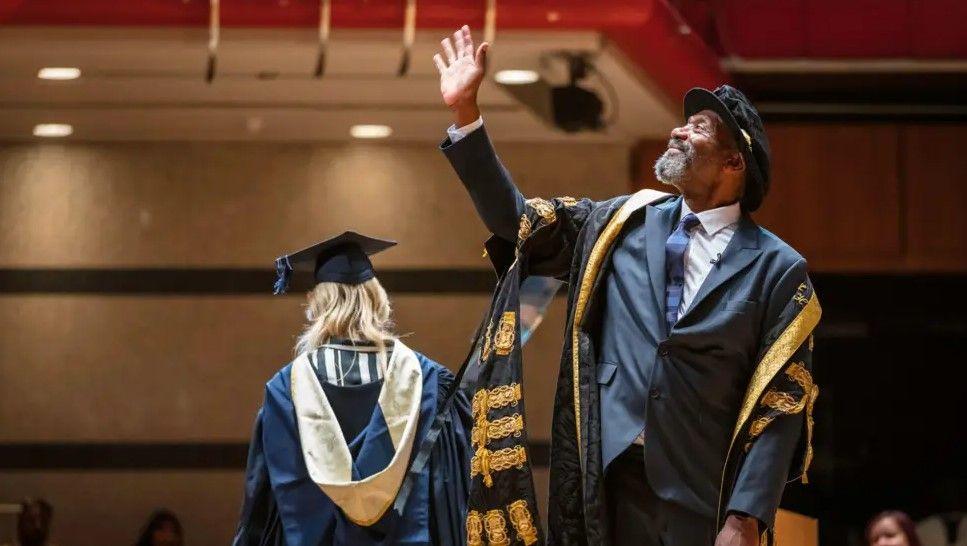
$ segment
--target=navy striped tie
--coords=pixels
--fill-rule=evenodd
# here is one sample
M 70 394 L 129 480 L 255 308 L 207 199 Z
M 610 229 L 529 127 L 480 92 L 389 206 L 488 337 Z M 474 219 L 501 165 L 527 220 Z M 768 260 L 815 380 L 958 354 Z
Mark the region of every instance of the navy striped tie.
M 677 321 L 683 295 L 684 283 L 684 258 L 690 239 L 690 230 L 700 224 L 696 214 L 690 213 L 682 218 L 676 229 L 668 238 L 665 245 L 666 269 L 666 321 L 668 325 L 669 332 Z

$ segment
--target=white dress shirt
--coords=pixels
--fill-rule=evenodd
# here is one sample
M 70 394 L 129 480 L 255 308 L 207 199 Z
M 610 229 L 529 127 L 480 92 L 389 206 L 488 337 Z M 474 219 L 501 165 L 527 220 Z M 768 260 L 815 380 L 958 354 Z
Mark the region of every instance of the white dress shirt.
M 690 241 L 685 254 L 685 265 L 684 270 L 685 280 L 682 299 L 678 314 L 679 319 L 686 312 L 699 289 L 715 264 L 720 258 L 734 234 L 741 215 L 741 207 L 739 201 L 729 205 L 694 213 L 701 223 L 690 231 Z M 686 201 L 682 200 L 681 213 L 679 220 L 691 212 Z

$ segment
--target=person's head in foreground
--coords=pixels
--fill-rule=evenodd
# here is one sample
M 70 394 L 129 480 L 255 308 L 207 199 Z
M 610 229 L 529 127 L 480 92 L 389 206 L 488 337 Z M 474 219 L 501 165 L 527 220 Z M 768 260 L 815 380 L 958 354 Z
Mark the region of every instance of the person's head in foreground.
M 868 546 L 921 546 L 914 523 L 906 513 L 899 511 L 884 511 L 871 518 L 866 529 L 865 536 Z
M 18 543 L 22 546 L 42 546 L 47 543 L 53 511 L 52 506 L 43 499 L 33 499 L 27 498 L 21 504 L 21 511 L 17 519 L 17 531 Z
M 158 510 L 151 515 L 146 524 L 135 546 L 182 546 L 184 542 L 182 526 L 179 520 L 175 514 L 167 510 Z
M 337 341 L 374 343 L 379 350 L 381 367 L 385 364 L 386 346 L 395 339 L 388 295 L 376 277 L 369 256 L 394 246 L 396 242 L 368 237 L 354 232 L 347 232 L 277 260 L 278 277 L 275 293 L 285 293 L 292 271 L 311 271 L 316 284 L 307 294 L 306 316 L 308 323 L 296 343 L 295 352 L 299 354 L 316 349 L 325 344 Z
M 684 112 L 685 124 L 672 130 L 667 149 L 654 165 L 655 176 L 662 182 L 676 187 L 687 199 L 708 205 L 713 208 L 741 201 L 742 211 L 753 212 L 760 206 L 769 188 L 770 147 L 761 119 L 749 100 L 739 90 L 724 84 L 712 91 L 700 88 L 691 89 L 684 97 Z

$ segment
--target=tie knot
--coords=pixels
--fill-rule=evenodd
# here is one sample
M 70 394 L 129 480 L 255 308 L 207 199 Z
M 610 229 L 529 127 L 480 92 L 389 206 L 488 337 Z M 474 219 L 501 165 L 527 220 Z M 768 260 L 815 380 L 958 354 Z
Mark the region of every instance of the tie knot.
M 689 213 L 683 217 L 680 222 L 680 227 L 687 232 L 700 224 L 698 217 L 693 213 Z

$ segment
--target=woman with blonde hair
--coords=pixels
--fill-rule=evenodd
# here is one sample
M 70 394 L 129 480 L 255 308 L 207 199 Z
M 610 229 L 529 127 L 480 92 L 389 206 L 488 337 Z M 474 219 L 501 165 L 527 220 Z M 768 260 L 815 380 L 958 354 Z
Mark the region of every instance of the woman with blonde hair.
M 348 232 L 277 260 L 276 295 L 285 292 L 294 271 L 312 272 L 315 283 L 307 296 L 306 325 L 295 346 L 296 358 L 267 382 L 264 403 L 258 415 L 249 454 L 244 503 L 234 545 L 342 546 L 462 544 L 466 542 L 464 525 L 470 468 L 470 407 L 449 370 L 403 344 L 393 332 L 389 297 L 376 277 L 369 256 L 396 245 L 392 242 Z

